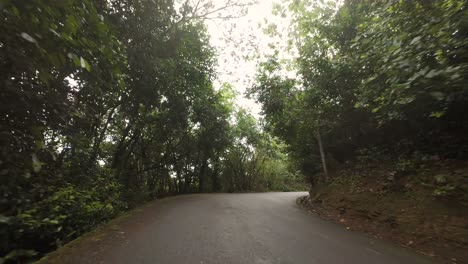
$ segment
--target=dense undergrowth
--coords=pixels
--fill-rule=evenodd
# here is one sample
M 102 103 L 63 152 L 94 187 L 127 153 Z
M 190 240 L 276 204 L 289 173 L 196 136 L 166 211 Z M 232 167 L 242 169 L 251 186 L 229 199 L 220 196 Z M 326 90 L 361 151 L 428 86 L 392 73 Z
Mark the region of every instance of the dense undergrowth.
M 213 12 L 214 6 L 210 1 L 195 7 L 190 0 L 180 5 L 171 0 L 70 0 L 50 1 L 42 0 L 20 1 L 0 0 L 0 257 L 0 262 L 27 262 L 62 245 L 121 213 L 146 201 L 162 196 L 199 192 L 237 192 L 302 189 L 300 173 L 289 162 L 282 143 L 260 129 L 251 113 L 236 106 L 234 89 L 228 83 L 214 89 L 216 54 L 210 43 L 204 20 L 218 14 Z M 222 8 L 232 8 L 241 15 L 247 6 L 231 2 Z
M 452 263 L 463 263 L 468 260 L 468 233 L 467 229 L 468 219 L 468 161 L 441 159 L 435 156 L 400 159 L 399 161 L 389 160 L 378 162 L 365 159 L 351 163 L 333 173 L 325 183 L 318 184 L 311 189 L 310 196 L 313 208 L 323 215 L 354 229 L 366 231 L 379 237 L 394 240 L 404 246 L 411 247 L 425 254 L 437 257 Z
M 210 43 L 204 20 L 215 14 L 210 0 L 199 6 L 190 6 L 191 0 L 177 6 L 172 0 L 100 0 L 22 1 L 0 0 L 0 217 L 0 253 L 3 261 L 27 261 L 66 243 L 114 216 L 145 201 L 168 195 L 199 192 L 238 192 L 280 190 L 294 190 L 303 186 L 301 175 L 306 175 L 315 188 L 336 188 L 327 198 L 350 194 L 353 208 L 379 198 L 388 199 L 376 213 L 393 215 L 399 227 L 417 211 L 422 215 L 430 207 L 438 227 L 466 207 L 466 161 L 468 157 L 468 23 L 468 2 L 460 0 L 410 1 L 284 1 L 274 7 L 275 15 L 291 18 L 290 32 L 283 37 L 274 23 L 267 26 L 265 33 L 288 40 L 288 51 L 272 43 L 273 50 L 259 66 L 257 78 L 249 94 L 262 104 L 263 128 L 252 115 L 236 106 L 234 88 L 227 84 L 214 88 L 216 54 Z M 285 63 L 278 54 L 293 50 L 293 60 Z M 240 8 L 239 17 L 248 5 L 228 0 L 228 6 Z M 416 200 L 421 206 L 412 211 L 404 208 L 407 200 L 409 209 Z M 441 229 L 440 233 L 459 233 Z
M 355 214 L 357 219 L 390 227 L 396 237 L 420 242 L 425 239 L 435 249 L 439 242 L 441 250 L 448 245 L 444 256 L 456 255 L 466 249 L 467 206 L 468 114 L 468 23 L 468 6 L 466 1 L 456 0 L 414 1 L 311 1 L 298 1 L 285 1 L 275 6 L 274 14 L 280 17 L 290 17 L 292 21 L 288 32 L 279 32 L 281 26 L 273 21 L 264 27 L 266 33 L 274 37 L 289 39 L 286 49 L 271 43 L 275 50 L 265 55 L 265 60 L 259 64 L 256 83 L 250 88 L 250 93 L 262 106 L 267 131 L 285 141 L 292 159 L 312 183 L 311 198 L 332 211 Z M 288 52 L 293 59 L 283 59 L 282 52 Z

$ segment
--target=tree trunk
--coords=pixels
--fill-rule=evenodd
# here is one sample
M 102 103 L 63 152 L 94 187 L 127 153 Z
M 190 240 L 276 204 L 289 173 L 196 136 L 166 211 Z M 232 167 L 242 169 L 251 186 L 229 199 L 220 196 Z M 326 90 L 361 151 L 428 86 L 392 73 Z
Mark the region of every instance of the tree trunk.
M 101 131 L 98 138 L 97 136 L 94 143 L 94 144 L 89 166 L 91 167 L 95 163 L 97 158 L 98 158 L 99 153 L 100 145 L 104 140 L 105 135 L 107 131 L 107 129 L 113 118 L 114 113 L 117 107 L 118 106 L 114 106 L 110 111 L 105 124 Z
M 324 153 L 322 141 L 320 131 L 318 128 L 316 132 L 316 137 L 318 144 L 319 149 L 321 158 L 322 166 L 325 177 L 326 179 L 328 176 L 328 172 L 326 162 L 326 158 Z
M 206 181 L 206 176 L 207 160 L 204 160 L 201 167 L 199 177 L 199 192 L 202 193 L 206 191 L 206 187 L 205 186 L 206 184 L 205 179 Z

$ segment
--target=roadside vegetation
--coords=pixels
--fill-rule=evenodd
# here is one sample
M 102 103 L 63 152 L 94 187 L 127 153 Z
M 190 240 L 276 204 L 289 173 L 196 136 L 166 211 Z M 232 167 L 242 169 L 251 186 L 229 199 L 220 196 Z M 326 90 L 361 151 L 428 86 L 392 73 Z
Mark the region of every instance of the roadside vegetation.
M 309 201 L 316 210 L 337 212 L 337 221 L 346 223 L 354 219 L 355 227 L 371 221 L 377 229 L 387 225 L 386 232 L 394 234 L 403 245 L 421 247 L 426 254 L 439 255 L 454 263 L 468 261 L 468 121 L 467 117 L 468 109 L 468 6 L 466 1 L 358 1 L 348 0 L 341 3 L 334 1 L 287 1 L 276 6 L 275 14 L 281 17 L 290 16 L 292 20 L 290 32 L 278 32 L 279 25 L 272 23 L 265 25 L 265 32 L 271 36 L 289 39 L 288 51 L 293 55 L 291 60 L 280 60 L 278 55 L 285 51 L 279 48 L 259 65 L 256 83 L 250 90 L 251 96 L 261 103 L 266 125 L 264 129 L 285 142 L 291 158 L 312 184 Z
M 461 0 L 407 1 L 346 0 L 342 1 L 284 0 L 274 6 L 274 16 L 291 18 L 290 32 L 280 32 L 274 22 L 265 25 L 264 32 L 275 39 L 287 39 L 287 48 L 271 43 L 272 53 L 251 56 L 261 58 L 254 83 L 248 93 L 263 107 L 260 120 L 235 103 L 236 89 L 230 83 L 216 84 L 217 53 L 210 45 L 205 20 L 210 19 L 234 19 L 245 14 L 250 3 L 227 0 L 225 7 L 214 6 L 215 1 L 131 0 L 34 0 L 26 1 L 0 0 L 0 263 L 22 263 L 34 260 L 124 212 L 150 200 L 171 195 L 202 192 L 288 191 L 311 189 L 306 202 L 314 210 L 348 226 L 395 239 L 405 246 L 416 247 L 428 255 L 440 255 L 454 263 L 468 260 L 468 91 L 468 3 Z
M 0 110 L 0 175 L 0 262 L 26 262 L 54 249 L 92 229 L 117 215 L 146 201 L 169 195 L 199 192 L 287 191 L 305 188 L 301 177 L 290 164 L 281 141 L 262 131 L 251 114 L 235 105 L 233 88 L 228 84 L 214 90 L 216 56 L 209 43 L 203 20 L 218 15 L 210 4 L 192 6 L 187 3 L 176 6 L 173 1 L 138 1 L 44 0 L 18 1 L 0 0 L 0 7 Z M 244 6 L 231 1 L 223 8 L 234 8 L 241 13 Z

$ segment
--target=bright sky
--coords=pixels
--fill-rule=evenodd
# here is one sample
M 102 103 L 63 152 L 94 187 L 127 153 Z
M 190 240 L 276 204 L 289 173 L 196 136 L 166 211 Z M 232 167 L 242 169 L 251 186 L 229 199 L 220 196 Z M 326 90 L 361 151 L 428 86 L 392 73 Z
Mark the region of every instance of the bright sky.
M 272 9 L 273 3 L 279 0 L 259 0 L 259 3 L 249 7 L 247 15 L 240 18 L 231 19 L 227 21 L 218 19 L 206 21 L 211 38 L 211 44 L 218 50 L 218 78 L 214 85 L 218 86 L 226 82 L 230 83 L 238 93 L 236 102 L 240 106 L 249 110 L 254 116 L 258 117 L 260 112 L 260 106 L 253 101 L 246 98 L 244 94 L 253 81 L 259 59 L 248 59 L 244 56 L 253 57 L 259 49 L 262 54 L 267 54 L 272 52 L 268 46 L 269 42 L 278 45 L 286 45 L 286 39 L 275 38 L 275 39 L 270 38 L 263 33 L 263 25 L 260 29 L 259 24 L 265 25 L 265 19 L 269 22 L 274 22 L 285 27 L 277 29 L 284 32 L 289 25 L 289 18 L 281 18 L 272 15 Z M 212 0 L 216 4 L 220 4 L 226 0 Z

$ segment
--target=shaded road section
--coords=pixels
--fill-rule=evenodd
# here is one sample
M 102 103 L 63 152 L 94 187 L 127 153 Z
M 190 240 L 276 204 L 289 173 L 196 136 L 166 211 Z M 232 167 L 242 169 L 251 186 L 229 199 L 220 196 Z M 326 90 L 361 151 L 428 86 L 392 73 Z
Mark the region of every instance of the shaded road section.
M 295 199 L 307 193 L 291 193 L 208 194 L 187 195 L 168 198 L 152 202 L 126 216 L 120 218 L 70 244 L 46 258 L 42 263 L 169 263 L 173 264 L 184 263 L 206 264 L 221 263 L 252 263 L 259 264 L 282 263 L 333 264 L 346 263 L 399 264 L 403 263 L 416 264 L 434 263 L 430 260 L 407 250 L 353 231 L 348 231 L 342 226 L 325 221 L 297 206 Z

